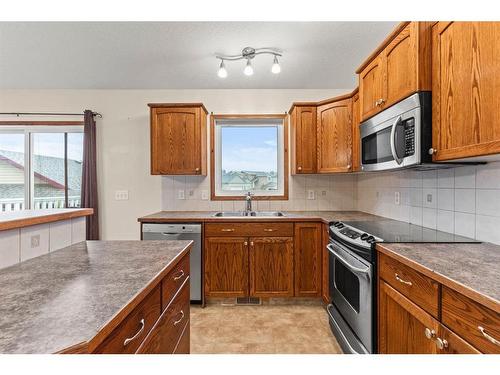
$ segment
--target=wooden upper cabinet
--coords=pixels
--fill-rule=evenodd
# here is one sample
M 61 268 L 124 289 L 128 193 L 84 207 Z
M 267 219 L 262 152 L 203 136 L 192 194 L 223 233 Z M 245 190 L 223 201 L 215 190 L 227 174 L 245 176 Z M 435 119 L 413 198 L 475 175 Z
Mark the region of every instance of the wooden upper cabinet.
M 362 65 L 358 70 L 361 113 L 361 121 L 365 120 L 379 112 L 418 91 L 431 90 L 431 22 L 403 22 L 397 26 L 393 32 L 385 39 L 379 47 Z
M 322 254 L 324 250 L 322 244 L 322 223 L 295 223 L 295 244 L 294 248 L 295 270 L 295 296 L 314 297 L 321 297 Z
M 290 112 L 292 139 L 292 174 L 306 174 L 317 173 L 317 168 L 316 164 L 317 160 L 316 117 L 316 106 L 312 105 L 308 106 L 294 105 Z
M 202 104 L 148 104 L 150 108 L 151 125 L 151 174 L 156 175 L 207 175 L 207 169 L 207 133 L 207 112 Z
M 294 293 L 293 284 L 294 277 L 293 264 L 293 237 L 256 237 L 250 239 L 250 296 L 257 297 L 292 297 Z
M 379 56 L 368 64 L 359 74 L 359 90 L 360 96 L 361 116 L 363 120 L 377 113 L 380 109 L 381 100 L 383 100 L 384 92 L 383 79 L 384 77 L 382 57 Z
M 317 129 L 318 151 L 317 159 L 318 173 L 325 173 L 346 172 L 350 171 L 352 164 L 352 138 L 351 117 L 352 113 L 351 98 L 349 98 L 318 106 L 317 111 Z
M 249 247 L 247 238 L 225 237 L 207 237 L 205 240 L 205 246 L 204 250 L 205 258 L 204 272 L 205 286 L 205 295 L 212 297 L 243 297 L 248 296 L 248 255 Z
M 359 93 L 356 92 L 352 99 L 352 172 L 361 171 L 360 152 L 360 108 Z
M 500 93 L 500 22 L 438 22 L 432 27 L 433 49 L 432 65 L 433 83 L 433 148 L 438 151 L 433 156 L 434 161 L 441 161 L 488 155 L 500 153 Z

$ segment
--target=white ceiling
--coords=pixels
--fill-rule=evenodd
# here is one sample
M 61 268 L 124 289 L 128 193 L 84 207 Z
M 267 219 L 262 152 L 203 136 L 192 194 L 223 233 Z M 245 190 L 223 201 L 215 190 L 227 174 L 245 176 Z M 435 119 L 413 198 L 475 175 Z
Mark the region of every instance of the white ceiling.
M 356 84 L 355 69 L 395 26 L 394 22 L 97 22 L 32 23 L 24 22 L 14 23 L 0 22 L 0 89 L 51 89 L 60 88 L 83 89 L 159 89 L 288 88 L 353 88 Z M 227 62 L 229 76 L 225 79 L 218 78 L 216 73 L 220 62 L 214 58 L 215 53 L 238 54 L 245 46 L 260 47 L 274 47 L 283 50 L 283 56 L 280 60 L 282 71 L 278 76 L 271 73 L 272 56 L 257 56 L 253 61 L 255 73 L 250 78 L 242 74 L 245 61 Z

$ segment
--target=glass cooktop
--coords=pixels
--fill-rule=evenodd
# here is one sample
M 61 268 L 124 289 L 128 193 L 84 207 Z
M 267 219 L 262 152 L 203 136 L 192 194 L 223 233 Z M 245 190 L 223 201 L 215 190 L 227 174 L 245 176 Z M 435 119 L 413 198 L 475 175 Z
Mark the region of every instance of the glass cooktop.
M 478 243 L 479 241 L 469 238 L 416 225 L 389 219 L 384 220 L 370 221 L 345 221 L 343 223 L 366 233 L 380 238 L 389 243 L 428 243 L 434 243 L 438 242 L 447 243 Z

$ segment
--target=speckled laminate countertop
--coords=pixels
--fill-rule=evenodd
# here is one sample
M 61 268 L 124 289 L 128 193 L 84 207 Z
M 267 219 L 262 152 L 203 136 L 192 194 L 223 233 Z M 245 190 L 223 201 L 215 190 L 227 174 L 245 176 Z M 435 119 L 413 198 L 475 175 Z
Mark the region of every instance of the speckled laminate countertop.
M 378 250 L 399 260 L 441 283 L 491 308 L 500 313 L 500 246 L 488 243 L 467 244 L 463 243 L 413 243 L 409 244 L 399 243 L 384 243 L 376 245 Z
M 231 217 L 214 217 L 215 211 L 162 211 L 138 218 L 139 222 L 153 223 L 172 222 L 206 222 L 229 221 L 246 221 L 250 220 L 255 221 L 320 221 L 327 223 L 336 220 L 346 221 L 375 220 L 382 219 L 381 217 L 363 212 L 359 211 L 282 211 L 286 216 L 251 217 L 253 216 Z
M 159 275 L 172 267 L 188 250 L 191 241 L 88 241 L 79 243 L 43 256 L 38 257 L 0 271 L 0 353 L 53 353 L 83 342 L 88 342 L 126 305 L 133 302 L 135 297 L 149 284 L 160 281 Z

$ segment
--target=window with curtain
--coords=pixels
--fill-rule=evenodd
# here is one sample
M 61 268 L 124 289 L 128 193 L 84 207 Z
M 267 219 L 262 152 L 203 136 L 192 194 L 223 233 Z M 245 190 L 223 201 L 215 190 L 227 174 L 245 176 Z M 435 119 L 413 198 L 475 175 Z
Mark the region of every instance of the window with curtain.
M 0 212 L 28 209 L 67 208 L 75 208 L 81 206 L 81 190 L 83 147 L 83 126 L 61 124 L 50 126 L 19 126 L 15 124 L 0 126 Z

